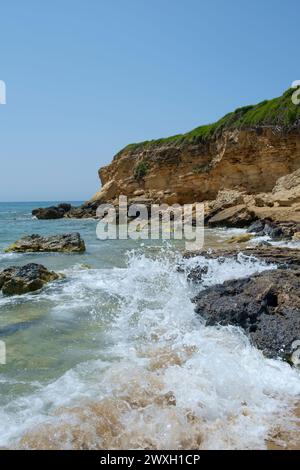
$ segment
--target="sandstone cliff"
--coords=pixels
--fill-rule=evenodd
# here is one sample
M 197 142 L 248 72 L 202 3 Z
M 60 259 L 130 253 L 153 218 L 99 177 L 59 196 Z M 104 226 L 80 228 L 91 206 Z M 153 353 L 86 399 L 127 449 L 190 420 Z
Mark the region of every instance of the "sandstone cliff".
M 119 195 L 127 195 L 130 202 L 179 204 L 201 202 L 205 202 L 206 221 L 212 225 L 248 226 L 255 219 L 267 219 L 275 222 L 300 224 L 300 105 L 293 104 L 292 98 L 293 90 L 288 90 L 280 97 L 251 106 L 240 108 L 228 114 L 215 123 L 199 127 L 187 133 L 166 138 L 129 145 L 115 156 L 110 164 L 98 170 L 103 187 L 93 197 L 79 208 L 69 207 L 65 204 L 32 212 L 37 218 L 82 217 L 95 217 L 98 204 L 109 203 L 117 204 Z
M 257 129 L 225 131 L 217 138 L 204 143 L 191 144 L 181 143 L 156 145 L 134 149 L 125 150 L 116 156 L 111 164 L 100 169 L 99 173 L 103 186 L 102 190 L 93 197 L 98 200 L 112 200 L 120 194 L 124 194 L 130 197 L 142 195 L 147 198 L 156 199 L 169 203 L 177 202 L 186 203 L 215 199 L 219 190 L 227 189 L 236 189 L 252 194 L 271 191 L 279 178 L 295 171 L 300 165 L 300 136 L 299 129 L 285 134 L 275 128 L 259 128 Z M 138 178 L 134 172 L 144 164 L 144 175 Z
M 159 140 L 130 145 L 116 155 L 111 163 L 98 171 L 103 187 L 90 201 L 104 202 L 113 201 L 122 193 L 133 199 L 165 202 L 169 204 L 198 202 L 216 199 L 219 191 L 226 190 L 237 190 L 251 195 L 261 193 L 271 193 L 278 179 L 295 171 L 300 167 L 300 107 L 293 104 L 291 100 L 292 91 L 288 90 L 280 97 L 270 101 L 265 101 L 255 106 L 247 106 L 227 115 L 215 124 L 200 127 L 189 133 Z

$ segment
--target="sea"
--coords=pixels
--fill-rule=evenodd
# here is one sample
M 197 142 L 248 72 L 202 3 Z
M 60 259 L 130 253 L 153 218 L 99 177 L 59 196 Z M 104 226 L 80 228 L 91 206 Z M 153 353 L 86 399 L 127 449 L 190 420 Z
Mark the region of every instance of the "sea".
M 266 358 L 253 346 L 239 327 L 206 327 L 200 315 L 195 314 L 192 298 L 201 289 L 232 279 L 240 278 L 269 269 L 276 269 L 276 265 L 268 266 L 262 261 L 240 254 L 236 260 L 229 259 L 181 258 L 184 247 L 181 241 L 135 240 L 99 240 L 96 235 L 97 221 L 89 219 L 38 220 L 30 215 L 33 208 L 52 205 L 58 202 L 0 203 L 0 270 L 12 265 L 20 266 L 30 262 L 41 263 L 49 269 L 64 274 L 63 278 L 44 287 L 40 292 L 5 298 L 0 292 L 0 340 L 6 349 L 6 364 L 0 364 L 0 449 L 265 449 L 269 439 L 298 428 L 294 411 L 300 395 L 300 372 L 284 362 Z M 40 253 L 20 254 L 4 253 L 5 248 L 22 236 L 34 233 L 48 235 L 77 231 L 86 242 L 86 252 L 82 254 Z M 205 233 L 205 248 L 223 246 L 227 238 L 242 230 L 207 229 Z M 179 264 L 185 268 L 198 264 L 208 267 L 201 284 L 196 286 L 189 283 Z

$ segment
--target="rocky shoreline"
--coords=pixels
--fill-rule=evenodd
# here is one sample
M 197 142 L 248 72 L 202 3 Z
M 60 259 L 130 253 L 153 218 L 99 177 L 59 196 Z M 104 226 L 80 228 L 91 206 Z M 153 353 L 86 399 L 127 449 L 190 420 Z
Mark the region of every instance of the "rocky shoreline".
M 218 325 L 222 326 L 233 325 L 242 328 L 253 344 L 268 357 L 279 358 L 286 360 L 295 366 L 300 366 L 300 250 L 270 246 L 270 247 L 235 249 L 204 250 L 192 253 L 188 252 L 184 256 L 190 258 L 196 257 L 215 259 L 221 264 L 228 258 L 238 259 L 241 255 L 251 258 L 259 259 L 269 264 L 272 269 L 241 279 L 227 281 L 222 284 L 206 288 L 201 287 L 200 291 L 193 299 L 195 310 L 205 321 L 208 326 Z M 195 266 L 187 271 L 187 277 L 195 286 L 200 285 L 207 271 L 200 260 Z
M 204 219 L 206 227 L 243 228 L 248 232 L 227 240 L 232 249 L 195 253 L 208 258 L 217 258 L 221 264 L 223 258 L 236 258 L 241 249 L 245 256 L 255 257 L 278 267 L 244 279 L 229 281 L 210 289 L 202 289 L 194 299 L 196 311 L 204 318 L 208 325 L 236 325 L 243 329 L 257 347 L 270 357 L 281 357 L 298 366 L 298 349 L 300 338 L 300 253 L 299 249 L 273 248 L 266 239 L 261 241 L 258 246 L 250 248 L 246 245 L 253 237 L 265 237 L 272 241 L 295 242 L 300 241 L 300 122 L 297 115 L 286 124 L 285 111 L 289 109 L 291 90 L 272 101 L 278 104 L 278 119 L 274 121 L 274 116 L 269 116 L 267 101 L 254 106 L 237 109 L 213 125 L 200 127 L 188 134 L 128 146 L 116 155 L 111 163 L 98 171 L 103 187 L 90 200 L 78 207 L 65 203 L 32 211 L 32 215 L 38 219 L 83 218 L 97 218 L 96 212 L 99 204 L 112 204 L 118 211 L 119 195 L 127 195 L 128 204 L 144 204 L 148 208 L 153 204 L 193 204 L 192 223 L 195 224 L 195 203 L 202 203 L 204 207 Z M 35 235 L 11 245 L 9 251 L 30 251 L 32 245 L 34 251 L 51 250 L 52 240 L 41 240 Z M 189 280 L 200 285 L 204 267 L 200 265 L 188 273 Z M 60 249 L 56 251 L 82 252 L 85 244 L 78 241 L 73 248 Z M 250 124 L 254 112 L 260 112 L 261 120 Z

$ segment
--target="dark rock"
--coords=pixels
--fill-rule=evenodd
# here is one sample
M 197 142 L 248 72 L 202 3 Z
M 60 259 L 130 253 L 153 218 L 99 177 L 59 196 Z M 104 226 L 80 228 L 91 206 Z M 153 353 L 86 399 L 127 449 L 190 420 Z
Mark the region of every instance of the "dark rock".
M 42 208 L 34 209 L 31 214 L 39 219 L 45 220 L 52 219 L 58 219 L 63 217 L 64 215 L 64 211 L 55 206 L 52 206 L 47 208 Z
M 57 206 L 58 209 L 63 211 L 64 213 L 70 211 L 72 207 L 71 204 L 67 203 L 62 203 Z
M 31 263 L 21 267 L 17 267 L 13 266 L 4 270 L 0 274 L 0 287 L 4 295 L 19 295 L 38 290 L 42 288 L 47 283 L 58 279 L 59 275 L 52 271 L 50 271 L 42 265 Z
M 94 202 L 87 202 L 78 207 L 71 206 L 71 204 L 66 203 L 62 203 L 57 206 L 53 206 L 46 208 L 40 208 L 32 210 L 32 215 L 38 217 L 36 218 L 46 220 L 49 219 L 57 219 L 65 217 L 68 218 L 96 218 L 96 210 L 99 204 L 100 203 Z
M 293 345 L 294 341 L 300 339 L 300 271 L 272 270 L 244 279 L 229 281 L 225 282 L 221 285 L 211 287 L 199 293 L 194 300 L 196 304 L 196 312 L 205 319 L 207 325 L 232 325 L 241 327 L 251 339 L 254 345 L 260 349 L 269 357 L 281 357 L 292 361 Z
M 241 253 L 248 256 L 252 256 L 263 260 L 267 263 L 275 264 L 281 268 L 300 269 L 300 250 L 296 249 L 277 247 L 271 245 L 271 246 L 244 248 L 242 250 L 238 248 L 209 250 L 189 251 L 183 254 L 185 258 L 190 258 L 196 256 L 203 256 L 209 259 L 212 258 L 224 258 L 228 257 L 237 259 L 238 255 Z
M 199 266 L 189 269 L 187 273 L 187 277 L 188 281 L 196 283 L 200 283 L 202 280 L 203 275 L 207 274 L 208 270 L 208 266 L 200 266 L 199 264 Z
M 263 233 L 264 231 L 265 224 L 263 220 L 257 220 L 251 224 L 247 230 L 248 233 Z
M 264 233 L 269 236 L 273 239 L 279 239 L 283 237 L 284 237 L 284 233 L 282 229 L 274 224 L 268 223 L 267 222 L 264 228 Z
M 270 238 L 275 239 L 280 239 L 287 236 L 290 237 L 291 230 L 286 228 L 287 227 L 282 227 L 271 221 L 259 220 L 257 220 L 251 224 L 247 230 L 248 233 L 256 233 L 257 236 L 261 236 L 268 235 Z
M 12 244 L 5 252 L 54 252 L 81 253 L 85 251 L 85 244 L 79 233 L 75 232 L 76 233 L 70 233 L 45 237 L 35 234 L 28 236 L 23 237 L 19 240 Z
M 267 242 L 269 241 L 264 240 L 262 241 L 260 241 L 256 246 L 256 248 L 261 247 L 272 246 L 271 243 Z

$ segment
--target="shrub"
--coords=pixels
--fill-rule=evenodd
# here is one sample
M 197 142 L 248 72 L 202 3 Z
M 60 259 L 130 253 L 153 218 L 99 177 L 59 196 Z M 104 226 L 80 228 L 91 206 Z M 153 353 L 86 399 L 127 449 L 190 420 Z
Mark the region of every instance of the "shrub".
M 148 166 L 146 162 L 145 161 L 141 161 L 135 166 L 134 173 L 134 178 L 139 181 L 139 180 L 143 179 L 146 175 L 148 170 Z

